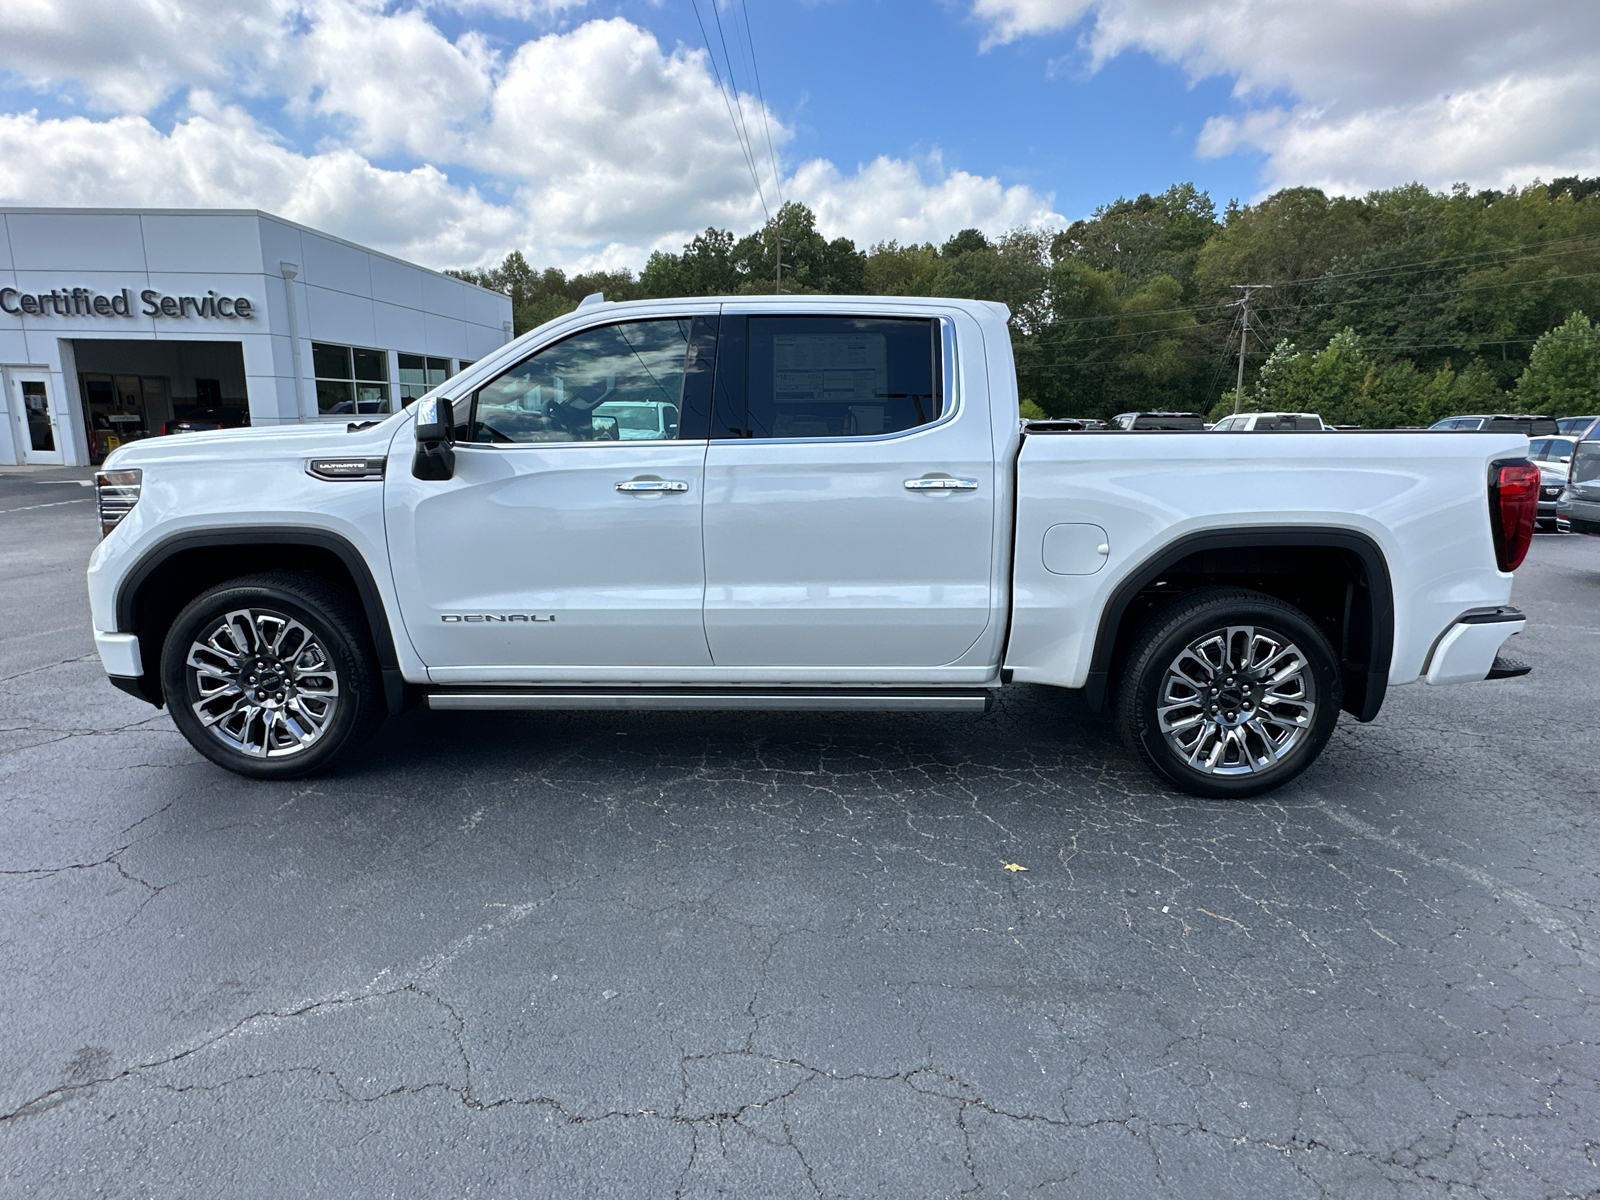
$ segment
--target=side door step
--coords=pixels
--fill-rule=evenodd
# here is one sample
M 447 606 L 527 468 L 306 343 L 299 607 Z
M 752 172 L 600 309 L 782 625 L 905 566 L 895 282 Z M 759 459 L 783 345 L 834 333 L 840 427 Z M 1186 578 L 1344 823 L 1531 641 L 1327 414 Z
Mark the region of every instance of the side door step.
M 828 689 L 688 688 L 566 688 L 440 690 L 428 693 L 427 702 L 432 710 L 616 710 L 620 709 L 698 711 L 723 710 L 770 711 L 922 711 L 987 712 L 993 696 L 987 689 L 889 688 Z

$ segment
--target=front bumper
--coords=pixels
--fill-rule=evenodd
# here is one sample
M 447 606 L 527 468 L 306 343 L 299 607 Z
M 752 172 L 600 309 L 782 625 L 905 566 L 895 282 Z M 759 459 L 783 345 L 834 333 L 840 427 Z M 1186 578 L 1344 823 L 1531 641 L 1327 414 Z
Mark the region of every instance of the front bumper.
M 1509 638 L 1521 632 L 1526 624 L 1525 615 L 1515 608 L 1503 607 L 1495 610 L 1468 614 L 1452 624 L 1434 645 L 1424 677 L 1429 685 L 1485 680 L 1495 671 L 1500 649 Z
M 1546 522 L 1556 520 L 1558 500 L 1563 490 L 1562 486 L 1542 485 L 1540 491 L 1537 509 L 1537 520 Z
M 107 674 L 114 677 L 139 678 L 144 672 L 138 636 L 127 633 L 107 633 L 96 629 L 94 633 L 96 647 Z

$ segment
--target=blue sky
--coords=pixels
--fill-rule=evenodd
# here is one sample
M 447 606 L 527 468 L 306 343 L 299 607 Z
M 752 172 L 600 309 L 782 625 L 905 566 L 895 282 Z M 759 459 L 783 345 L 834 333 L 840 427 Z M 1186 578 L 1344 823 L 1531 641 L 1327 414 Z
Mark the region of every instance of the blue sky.
M 1298 184 L 1349 194 L 1411 182 L 1499 187 L 1600 170 L 1600 7 L 1590 0 L 1072 0 L 724 0 L 697 0 L 721 61 L 714 14 L 721 14 L 743 106 L 772 192 L 762 129 L 771 129 L 785 196 L 812 205 L 825 232 L 859 242 L 942 240 L 958 229 L 1060 225 L 1116 198 L 1192 180 L 1222 205 Z M 518 247 L 540 264 L 637 268 L 654 248 L 673 248 L 708 223 L 746 232 L 762 213 L 690 0 L 125 0 L 30 0 L 0 6 L 0 204 L 259 207 L 434 266 L 485 264 Z M 738 46 L 747 4 L 762 88 Z

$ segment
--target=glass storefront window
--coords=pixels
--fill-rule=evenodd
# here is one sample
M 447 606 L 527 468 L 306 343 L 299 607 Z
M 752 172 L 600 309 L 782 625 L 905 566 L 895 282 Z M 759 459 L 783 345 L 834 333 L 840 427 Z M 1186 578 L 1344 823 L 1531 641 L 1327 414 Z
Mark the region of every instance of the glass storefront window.
M 403 353 L 398 355 L 398 368 L 401 404 L 407 405 L 447 379 L 450 375 L 450 359 Z
M 391 411 L 386 352 L 322 343 L 313 343 L 313 359 L 319 412 L 325 415 L 361 414 L 366 415 L 382 414 Z

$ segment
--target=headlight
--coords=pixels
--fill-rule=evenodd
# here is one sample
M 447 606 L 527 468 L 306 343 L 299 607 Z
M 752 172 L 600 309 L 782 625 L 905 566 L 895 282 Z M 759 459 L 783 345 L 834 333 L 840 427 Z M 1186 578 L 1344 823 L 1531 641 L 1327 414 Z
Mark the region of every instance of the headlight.
M 142 482 L 142 469 L 121 469 L 97 472 L 95 477 L 102 536 L 109 534 L 132 510 L 139 500 Z

